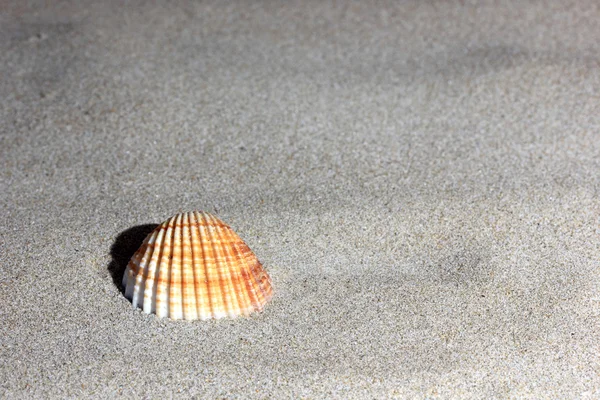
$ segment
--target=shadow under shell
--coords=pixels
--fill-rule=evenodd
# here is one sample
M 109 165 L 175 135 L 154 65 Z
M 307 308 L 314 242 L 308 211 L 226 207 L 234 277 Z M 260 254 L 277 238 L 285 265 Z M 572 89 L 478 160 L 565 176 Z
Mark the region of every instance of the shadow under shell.
M 160 225 L 157 224 L 145 224 L 132 227 L 120 233 L 111 247 L 111 252 L 112 260 L 109 264 L 107 269 L 111 275 L 114 284 L 124 294 L 124 289 L 122 285 L 122 281 L 125 270 L 131 258 L 141 245 L 146 237 L 155 229 Z

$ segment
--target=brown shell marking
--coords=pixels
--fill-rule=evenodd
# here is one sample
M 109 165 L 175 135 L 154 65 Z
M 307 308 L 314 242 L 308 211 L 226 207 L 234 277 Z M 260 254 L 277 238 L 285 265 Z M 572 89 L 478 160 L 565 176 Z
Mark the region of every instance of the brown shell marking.
M 270 278 L 252 251 L 230 227 L 209 213 L 195 211 L 177 215 L 164 222 L 148 236 L 128 264 L 123 279 L 126 297 L 147 313 L 154 313 L 158 316 L 187 320 L 232 317 L 249 314 L 254 311 L 260 311 L 273 295 Z

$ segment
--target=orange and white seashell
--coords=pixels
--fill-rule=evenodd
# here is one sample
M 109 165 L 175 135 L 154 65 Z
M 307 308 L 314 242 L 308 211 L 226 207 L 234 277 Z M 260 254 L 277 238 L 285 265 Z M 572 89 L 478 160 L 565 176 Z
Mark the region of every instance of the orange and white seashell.
M 163 223 L 150 233 L 128 264 L 123 279 L 126 297 L 131 300 L 134 306 L 141 308 L 147 313 L 154 313 L 159 317 L 188 320 L 233 317 L 262 310 L 273 294 L 270 278 L 255 255 L 237 234 L 227 225 L 209 213 L 196 211 L 176 215 Z

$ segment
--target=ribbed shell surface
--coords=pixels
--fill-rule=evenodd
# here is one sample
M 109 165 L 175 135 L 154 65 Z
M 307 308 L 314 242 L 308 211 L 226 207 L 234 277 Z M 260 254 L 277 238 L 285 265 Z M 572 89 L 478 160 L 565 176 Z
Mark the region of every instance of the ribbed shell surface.
M 188 320 L 233 317 L 249 314 L 254 311 L 260 311 L 273 294 L 270 278 L 252 251 L 230 227 L 209 213 L 196 211 L 176 215 L 163 223 L 150 233 L 128 264 L 123 279 L 126 297 L 132 301 L 133 305 L 142 308 L 145 313 L 154 313 L 159 317 Z

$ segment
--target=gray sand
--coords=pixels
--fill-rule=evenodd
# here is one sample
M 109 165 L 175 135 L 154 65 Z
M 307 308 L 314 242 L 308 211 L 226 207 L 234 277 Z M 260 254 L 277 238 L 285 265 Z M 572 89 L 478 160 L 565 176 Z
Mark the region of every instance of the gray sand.
M 600 398 L 600 35 L 598 2 L 483 2 L 480 6 L 436 1 L 393 4 L 296 2 L 240 3 L 64 1 L 44 2 L 2 1 L 0 13 L 0 398 L 148 397 L 253 398 Z M 134 310 L 115 283 L 124 261 L 149 227 L 179 212 L 195 208 L 213 212 L 232 226 L 256 253 L 273 279 L 276 295 L 262 313 L 236 320 L 173 322 Z

